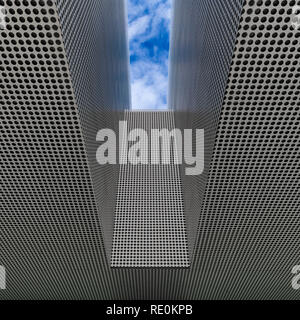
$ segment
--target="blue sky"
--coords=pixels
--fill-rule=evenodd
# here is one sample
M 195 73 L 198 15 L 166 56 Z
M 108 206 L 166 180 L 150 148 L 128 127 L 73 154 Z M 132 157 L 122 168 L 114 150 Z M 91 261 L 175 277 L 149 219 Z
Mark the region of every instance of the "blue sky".
M 167 108 L 168 74 L 169 41 L 171 12 L 171 0 L 128 0 L 128 19 L 129 27 L 128 31 L 130 48 L 131 91 L 132 99 L 132 109 L 147 109 L 162 110 Z

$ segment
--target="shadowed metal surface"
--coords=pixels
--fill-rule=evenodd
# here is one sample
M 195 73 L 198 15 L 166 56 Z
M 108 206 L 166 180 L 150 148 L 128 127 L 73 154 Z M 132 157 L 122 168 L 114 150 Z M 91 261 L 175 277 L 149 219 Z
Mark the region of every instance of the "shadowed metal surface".
M 204 195 L 208 173 L 216 135 L 227 80 L 236 37 L 237 30 L 244 0 L 225 1 L 221 0 L 194 0 L 190 1 L 179 0 L 174 1 L 172 29 L 171 34 L 170 71 L 168 104 L 170 109 L 174 110 L 176 126 L 182 129 L 205 129 L 205 162 L 204 173 L 198 176 L 186 176 L 184 170 L 182 174 L 184 201 L 184 208 L 186 216 L 188 239 L 190 253 L 194 252 L 201 207 Z M 195 141 L 193 141 L 194 151 L 196 147 Z

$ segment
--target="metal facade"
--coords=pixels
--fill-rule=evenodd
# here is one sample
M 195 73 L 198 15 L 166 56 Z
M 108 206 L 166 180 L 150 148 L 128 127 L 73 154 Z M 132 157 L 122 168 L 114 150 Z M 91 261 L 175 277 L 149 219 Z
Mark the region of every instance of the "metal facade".
M 0 141 L 1 194 L 0 201 L 0 265 L 6 269 L 6 290 L 0 290 L 0 299 L 299 299 L 299 293 L 291 288 L 292 266 L 299 264 L 300 230 L 299 197 L 299 32 L 291 27 L 291 8 L 297 1 L 268 1 L 174 0 L 174 10 L 171 62 L 170 106 L 174 109 L 177 127 L 206 129 L 206 171 L 203 176 L 191 178 L 182 177 L 184 205 L 191 260 L 190 268 L 110 268 L 110 257 L 114 219 L 114 199 L 117 195 L 118 172 L 109 167 L 100 169 L 94 162 L 95 132 L 103 127 L 115 127 L 119 112 L 129 106 L 127 49 L 123 0 L 72 1 L 7 0 L 8 17 L 7 30 L 0 30 Z M 113 57 L 122 48 L 124 53 Z M 93 60 L 98 53 L 102 59 Z

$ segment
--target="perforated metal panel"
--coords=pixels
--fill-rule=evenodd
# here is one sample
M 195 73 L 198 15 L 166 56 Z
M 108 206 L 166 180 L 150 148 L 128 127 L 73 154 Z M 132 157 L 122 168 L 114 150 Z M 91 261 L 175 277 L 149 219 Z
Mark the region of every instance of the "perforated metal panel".
M 292 271 L 293 265 L 299 265 L 300 232 L 299 191 L 299 149 L 300 145 L 299 84 L 300 32 L 291 26 L 292 9 L 299 1 L 257 1 L 245 1 L 243 9 L 223 104 L 216 109 L 214 121 L 218 119 L 216 140 L 210 135 L 206 136 L 206 143 L 211 144 L 213 148 L 212 159 L 208 164 L 207 182 L 197 201 L 197 196 L 192 197 L 205 180 L 200 179 L 183 179 L 184 190 L 192 186 L 191 197 L 196 205 L 191 207 L 193 213 L 199 216 L 198 232 L 192 266 L 198 267 L 199 285 L 198 296 L 213 299 L 300 299 L 300 294 L 291 287 Z M 221 81 L 216 81 L 217 74 L 213 74 L 216 83 L 207 90 L 207 96 L 203 91 L 203 86 L 190 89 L 194 98 L 201 92 L 190 110 L 187 104 L 187 119 L 191 115 L 199 119 L 199 123 L 189 120 L 185 125 L 197 128 L 199 124 L 205 124 L 207 117 L 211 112 L 212 104 L 202 105 L 202 98 L 218 95 L 225 83 Z M 199 59 L 198 77 L 202 77 L 201 68 L 205 68 L 208 59 L 215 59 L 224 46 L 223 42 L 212 57 L 204 55 Z M 222 22 L 215 20 L 213 30 L 217 30 Z M 176 76 L 184 77 L 187 70 L 183 68 Z M 197 100 L 200 106 L 197 112 Z M 173 45 L 176 51 L 176 41 Z
M 247 283 L 247 291 L 243 293 L 244 298 L 260 299 L 265 298 L 287 298 L 300 297 L 290 285 L 292 267 L 300 263 L 300 210 L 299 186 L 300 114 L 300 30 L 294 30 L 291 24 L 292 7 L 296 1 L 247 1 L 243 11 L 227 87 L 212 161 L 199 224 L 199 252 L 209 256 L 210 270 L 205 272 L 206 277 L 215 273 L 215 281 L 219 283 L 219 288 L 212 287 L 210 293 L 211 298 L 225 295 L 230 298 L 239 297 L 241 283 Z M 226 273 L 226 281 L 221 281 Z M 218 273 L 222 268 L 222 274 Z
M 105 77 L 102 71 L 97 79 L 90 71 L 98 57 L 86 54 L 90 49 L 103 45 L 103 38 L 98 38 L 103 21 L 94 19 L 90 22 L 87 17 L 92 17 L 91 11 L 104 13 L 105 7 L 98 1 L 89 1 L 89 6 L 84 6 L 84 17 L 71 14 L 79 2 L 70 1 L 73 9 L 66 7 L 60 17 L 56 1 L 10 1 L 0 2 L 7 10 L 6 29 L 0 31 L 0 121 L 0 172 L 0 264 L 7 269 L 7 289 L 0 292 L 0 299 L 38 299 L 93 298 L 105 295 L 104 284 L 108 265 L 100 223 L 105 224 L 105 215 L 109 211 L 112 227 L 115 201 L 115 196 L 107 197 L 107 190 L 114 190 L 113 174 L 118 178 L 118 172 L 99 166 L 100 176 L 91 175 L 91 167 L 95 162 L 96 132 L 103 127 L 112 126 L 112 113 L 100 112 L 113 106 L 112 99 L 98 99 L 101 95 L 95 89 L 103 90 L 99 77 Z M 112 20 L 104 22 L 113 24 L 118 21 L 121 31 L 126 32 L 124 11 L 112 11 L 113 1 L 108 1 Z M 62 33 L 60 20 L 65 15 L 73 19 L 72 28 Z M 124 58 L 127 53 L 125 32 L 119 43 L 125 49 Z M 118 106 L 129 105 L 128 92 Z M 88 47 L 83 47 L 80 33 L 92 37 L 84 39 Z M 76 63 L 87 67 L 84 75 L 81 68 L 75 68 Z M 125 3 L 114 1 L 118 8 Z M 126 62 L 122 72 L 123 77 L 127 66 Z M 80 29 L 75 28 L 80 20 Z M 97 30 L 92 35 L 91 27 Z M 94 161 L 89 163 L 88 156 Z M 115 94 L 114 99 L 121 99 Z M 76 52 L 72 55 L 68 50 Z
M 130 164 L 121 166 L 117 199 L 113 246 L 111 261 L 112 267 L 188 267 L 189 265 L 185 219 L 183 208 L 182 193 L 179 166 L 174 164 L 173 151 L 171 154 L 172 164 L 148 165 L 143 164 L 135 165 Z M 166 129 L 171 130 L 175 129 L 173 112 L 125 112 L 125 119 L 128 123 L 128 131 L 138 128 L 143 129 L 148 133 L 149 141 L 148 156 L 151 160 L 151 153 L 156 151 L 150 148 L 151 142 L 151 129 Z
M 0 203 L 0 235 L 1 239 L 0 262 L 7 269 L 7 289 L 0 292 L 0 297 L 29 299 L 33 297 L 44 299 L 72 295 L 70 288 L 66 286 L 58 290 L 53 287 L 54 281 L 62 284 L 75 281 L 82 282 L 79 289 L 87 294 L 83 276 L 79 271 L 84 265 L 92 267 L 92 256 L 99 256 L 101 252 L 101 235 L 99 215 L 97 210 L 77 108 L 59 24 L 55 3 L 51 1 L 6 1 L 7 13 L 7 29 L 1 31 L 0 46 L 1 55 L 0 64 L 1 73 L 0 84 L 0 114 L 1 120 L 0 135 L 1 171 L 0 188 L 1 192 Z

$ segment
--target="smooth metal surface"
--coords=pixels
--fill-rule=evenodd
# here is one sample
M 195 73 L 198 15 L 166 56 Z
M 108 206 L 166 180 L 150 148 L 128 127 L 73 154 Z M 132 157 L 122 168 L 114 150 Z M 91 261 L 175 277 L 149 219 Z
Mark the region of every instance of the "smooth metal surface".
M 186 1 L 182 0 L 177 0 L 173 2 L 174 8 L 171 36 L 170 67 L 169 94 L 168 102 L 170 110 L 174 110 L 176 126 L 182 129 L 205 129 L 205 162 L 204 173 L 198 176 L 186 176 L 183 169 L 182 175 L 184 199 L 184 208 L 186 216 L 189 247 L 192 256 L 195 249 L 197 233 L 200 216 L 200 210 L 203 200 L 217 130 L 231 61 L 233 53 L 239 21 L 244 0 L 235 0 L 231 1 L 217 0 Z M 196 145 L 194 140 L 193 145 L 195 151 Z

